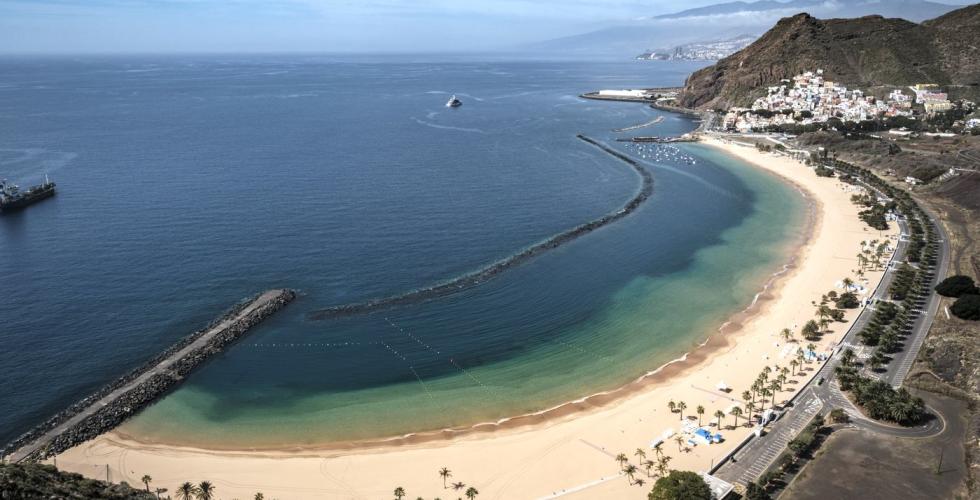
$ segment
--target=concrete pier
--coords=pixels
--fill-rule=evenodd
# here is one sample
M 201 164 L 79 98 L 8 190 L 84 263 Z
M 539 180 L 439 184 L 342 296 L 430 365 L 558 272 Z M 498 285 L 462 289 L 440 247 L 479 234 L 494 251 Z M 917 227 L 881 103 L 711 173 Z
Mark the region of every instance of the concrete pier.
M 184 338 L 143 365 L 39 425 L 8 445 L 4 451 L 6 459 L 12 462 L 39 461 L 107 432 L 154 402 L 180 383 L 191 371 L 222 351 L 224 347 L 245 335 L 249 329 L 280 309 L 295 298 L 295 292 L 287 289 L 269 290 L 238 305 L 203 329 Z

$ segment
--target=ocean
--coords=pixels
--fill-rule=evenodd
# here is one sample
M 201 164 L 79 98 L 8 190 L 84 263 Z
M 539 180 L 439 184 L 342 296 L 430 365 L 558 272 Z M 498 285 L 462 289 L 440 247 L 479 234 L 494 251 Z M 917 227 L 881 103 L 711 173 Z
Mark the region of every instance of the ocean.
M 49 176 L 59 185 L 57 197 L 0 219 L 0 408 L 0 440 L 5 442 L 192 332 L 247 296 L 278 286 L 299 289 L 300 298 L 188 378 L 183 386 L 120 428 L 138 439 L 216 448 L 281 447 L 374 439 L 496 420 L 545 408 L 627 383 L 694 348 L 751 300 L 802 234 L 805 205 L 794 189 L 757 169 L 698 145 L 639 147 L 614 140 L 632 135 L 675 135 L 695 129 L 692 119 L 637 104 L 583 100 L 578 95 L 595 89 L 677 85 L 697 66 L 691 63 L 468 60 L 453 57 L 171 56 L 167 57 L 5 58 L 0 64 L 0 175 L 25 186 Z M 575 138 L 582 133 L 640 161 L 654 175 L 654 194 L 632 214 L 479 284 L 448 296 L 351 317 L 313 320 L 317 309 L 394 295 L 451 280 L 623 206 L 639 190 L 640 178 L 624 162 Z M 457 110 L 443 106 L 452 93 L 464 102 Z M 614 131 L 662 118 L 662 122 L 626 132 Z

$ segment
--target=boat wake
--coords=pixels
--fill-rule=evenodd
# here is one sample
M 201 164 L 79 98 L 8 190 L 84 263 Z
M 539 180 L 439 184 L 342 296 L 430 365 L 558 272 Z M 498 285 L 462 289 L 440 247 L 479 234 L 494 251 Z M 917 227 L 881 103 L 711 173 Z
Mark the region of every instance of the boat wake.
M 473 133 L 485 134 L 488 133 L 481 129 L 461 127 L 445 125 L 441 125 L 429 122 L 413 117 L 412 116 L 413 121 L 421 125 L 437 129 L 460 131 L 464 132 Z
M 605 152 L 631 166 L 641 179 L 641 188 L 624 206 L 615 211 L 557 234 L 508 257 L 494 262 L 480 269 L 438 284 L 397 295 L 355 303 L 329 307 L 311 312 L 308 317 L 314 320 L 322 320 L 368 313 L 396 306 L 411 304 L 457 293 L 485 282 L 507 270 L 520 265 L 548 251 L 552 250 L 627 216 L 636 210 L 653 192 L 653 179 L 648 170 L 635 160 L 595 140 L 580 134 L 579 139 Z

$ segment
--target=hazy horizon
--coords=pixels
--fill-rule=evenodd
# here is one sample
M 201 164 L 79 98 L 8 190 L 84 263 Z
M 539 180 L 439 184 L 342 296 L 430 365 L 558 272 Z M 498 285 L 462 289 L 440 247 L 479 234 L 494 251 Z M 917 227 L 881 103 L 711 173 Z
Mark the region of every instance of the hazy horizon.
M 526 44 L 584 33 L 622 23 L 636 23 L 640 19 L 718 3 L 712 0 L 659 0 L 644 2 L 637 0 L 544 0 L 537 2 L 518 0 L 456 2 L 447 0 L 368 0 L 360 3 L 348 0 L 117 0 L 0 0 L 0 55 L 72 54 L 288 53 L 317 54 L 411 54 L 497 52 L 516 51 Z M 966 5 L 962 0 L 942 2 L 951 5 Z M 827 5 L 846 5 L 838 0 L 830 0 Z

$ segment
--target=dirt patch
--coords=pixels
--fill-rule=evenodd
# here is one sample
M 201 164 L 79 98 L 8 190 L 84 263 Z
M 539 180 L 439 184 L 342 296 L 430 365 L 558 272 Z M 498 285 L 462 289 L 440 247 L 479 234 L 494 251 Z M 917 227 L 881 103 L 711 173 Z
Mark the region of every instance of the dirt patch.
M 967 414 L 966 403 L 954 398 L 923 392 L 918 394 L 926 400 L 928 406 L 937 410 L 946 418 L 946 427 L 941 435 L 923 439 L 890 437 L 852 428 L 834 432 L 811 463 L 801 472 L 780 498 L 794 500 L 842 498 L 885 499 L 913 498 L 936 499 L 967 498 L 966 478 L 968 474 L 967 458 L 964 446 L 967 424 L 963 415 Z

